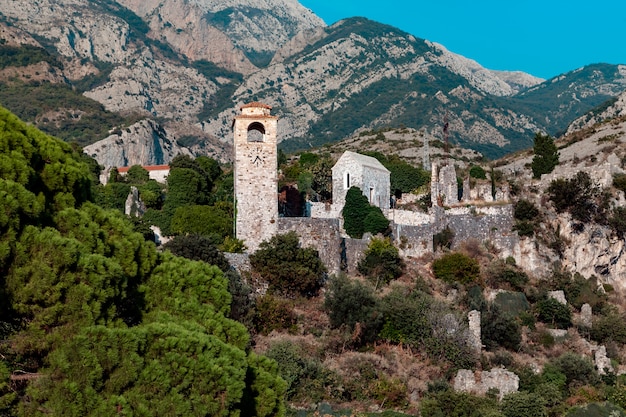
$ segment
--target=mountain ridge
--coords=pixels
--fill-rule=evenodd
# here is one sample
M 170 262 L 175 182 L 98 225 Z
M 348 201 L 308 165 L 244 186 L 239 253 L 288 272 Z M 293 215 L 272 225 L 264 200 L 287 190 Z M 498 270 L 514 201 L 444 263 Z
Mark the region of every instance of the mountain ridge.
M 15 44 L 37 44 L 63 63 L 48 69 L 31 69 L 21 80 L 30 84 L 34 73 L 50 82 L 65 84 L 103 105 L 105 110 L 120 115 L 156 119 L 165 129 L 165 134 L 173 138 L 184 135 L 175 127 L 187 122 L 203 132 L 196 138 L 210 137 L 216 152 L 230 139 L 229 125 L 237 107 L 249 101 L 263 101 L 274 107 L 274 112 L 280 119 L 281 147 L 293 151 L 340 140 L 367 129 L 405 125 L 443 139 L 444 118 L 448 121 L 450 141 L 480 151 L 491 159 L 529 146 L 537 130 L 556 135 L 567 130 L 568 123 L 626 90 L 626 66 L 593 65 L 544 81 L 525 73 L 490 71 L 471 59 L 449 52 L 445 47 L 389 26 L 363 18 L 348 18 L 329 26 L 295 0 L 240 1 L 174 0 L 166 2 L 129 0 L 111 1 L 42 0 L 35 4 L 5 0 L 0 3 L 2 37 Z M 261 25 L 273 21 L 271 30 Z M 18 76 L 23 67 L 12 67 Z M 227 150 L 219 158 L 228 161 Z M 91 142 L 105 138 L 98 135 Z

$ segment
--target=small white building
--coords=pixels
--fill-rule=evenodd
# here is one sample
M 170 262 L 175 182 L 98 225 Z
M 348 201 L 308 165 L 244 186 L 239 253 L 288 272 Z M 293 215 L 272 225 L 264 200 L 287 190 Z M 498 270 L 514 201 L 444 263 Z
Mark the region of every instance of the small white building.
M 353 186 L 359 187 L 362 191 L 363 195 L 367 197 L 370 204 L 385 210 L 389 209 L 390 205 L 390 171 L 386 168 L 375 158 L 346 150 L 343 154 L 332 168 L 333 188 L 333 206 L 341 210 L 345 203 L 345 197 L 348 190 Z

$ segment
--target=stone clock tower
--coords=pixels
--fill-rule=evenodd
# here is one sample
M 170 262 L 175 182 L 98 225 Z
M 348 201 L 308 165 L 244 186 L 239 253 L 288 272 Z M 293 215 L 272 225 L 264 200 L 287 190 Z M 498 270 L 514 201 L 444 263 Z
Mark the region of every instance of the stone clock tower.
M 233 122 L 234 138 L 234 171 L 235 215 L 235 234 L 237 238 L 243 240 L 247 247 L 249 252 L 255 251 L 261 242 L 269 239 L 276 234 L 278 217 L 277 184 L 277 127 L 278 117 L 270 115 L 271 107 L 262 103 L 252 102 L 241 107 L 241 114 L 235 117 Z

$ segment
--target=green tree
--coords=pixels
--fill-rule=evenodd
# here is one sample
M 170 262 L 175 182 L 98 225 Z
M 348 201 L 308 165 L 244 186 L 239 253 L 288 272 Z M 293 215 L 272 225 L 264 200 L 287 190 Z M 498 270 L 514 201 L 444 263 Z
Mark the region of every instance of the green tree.
M 341 274 L 330 278 L 324 301 L 324 308 L 328 313 L 331 326 L 336 329 L 346 325 L 348 331 L 355 336 L 352 341 L 357 345 L 373 342 L 376 338 L 383 324 L 383 317 L 379 302 L 372 289 Z
M 446 282 L 451 283 L 457 282 L 463 284 L 467 284 L 478 280 L 480 272 L 480 267 L 477 261 L 461 253 L 457 252 L 446 254 L 434 261 L 432 265 L 433 271 L 436 277 Z
M 146 183 L 150 180 L 148 171 L 140 165 L 134 165 L 129 168 L 125 179 L 127 183 L 134 185 L 141 185 Z
M 169 250 L 174 254 L 189 259 L 202 261 L 210 265 L 214 265 L 224 272 L 230 270 L 230 265 L 228 261 L 218 249 L 213 240 L 206 236 L 194 234 L 177 236 L 163 245 L 163 248 Z
M 559 162 L 559 153 L 552 137 L 539 132 L 535 134 L 533 150 L 534 156 L 531 165 L 534 178 L 540 178 L 542 174 L 551 173 Z
M 326 269 L 319 257 L 318 252 L 312 248 L 301 248 L 298 235 L 294 231 L 283 234 L 275 235 L 269 240 L 261 243 L 258 250 L 249 256 L 252 267 L 269 283 L 270 290 L 292 296 L 296 295 L 309 296 L 316 295 L 321 287 L 326 274 Z
M 536 307 L 537 313 L 537 317 L 540 321 L 554 325 L 562 329 L 566 329 L 572 325 L 572 313 L 569 307 L 565 305 L 553 298 L 545 298 L 537 302 Z
M 171 220 L 170 231 L 173 234 L 197 234 L 214 237 L 216 243 L 221 244 L 227 236 L 232 235 L 233 225 L 233 218 L 227 213 L 214 206 L 196 205 L 182 206 L 177 208 Z
M 360 239 L 365 231 L 365 228 L 363 222 L 370 210 L 370 206 L 366 196 L 365 197 L 359 187 L 353 186 L 347 191 L 345 199 L 345 204 L 342 211 L 342 215 L 344 220 L 344 228 L 347 234 L 351 237 Z
M 393 244 L 389 238 L 372 238 L 367 248 L 358 264 L 358 270 L 362 275 L 366 276 L 375 282 L 376 289 L 381 284 L 386 284 L 402 275 L 404 263 L 400 257 L 398 250 Z

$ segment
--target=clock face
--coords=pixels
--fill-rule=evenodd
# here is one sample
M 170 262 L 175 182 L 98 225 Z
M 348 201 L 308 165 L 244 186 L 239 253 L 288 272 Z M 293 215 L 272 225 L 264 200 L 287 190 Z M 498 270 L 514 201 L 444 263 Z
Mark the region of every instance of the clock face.
M 249 155 L 249 160 L 251 164 L 255 167 L 259 167 L 263 166 L 265 162 L 265 157 L 261 154 L 263 153 L 255 152 L 251 152 Z

